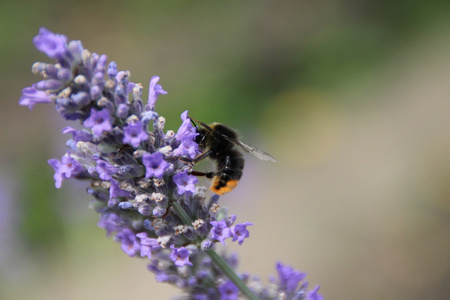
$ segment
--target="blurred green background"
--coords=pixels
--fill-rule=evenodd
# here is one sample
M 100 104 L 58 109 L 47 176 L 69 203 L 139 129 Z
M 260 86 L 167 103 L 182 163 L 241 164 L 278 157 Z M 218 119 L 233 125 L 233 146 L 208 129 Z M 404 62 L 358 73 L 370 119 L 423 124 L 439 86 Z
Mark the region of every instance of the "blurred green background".
M 89 207 L 84 183 L 66 182 L 60 190 L 54 189 L 53 172 L 46 160 L 63 155 L 65 139 L 60 129 L 67 125 L 50 105 L 37 105 L 32 112 L 18 104 L 22 89 L 40 79 L 29 72 L 34 61 L 50 61 L 33 48 L 32 40 L 41 26 L 83 42 L 84 47 L 115 60 L 121 70 L 131 70 L 131 80 L 147 86 L 152 75 L 160 75 L 162 85 L 170 94 L 158 98 L 157 111 L 167 119 L 166 129 L 177 129 L 181 122 L 179 116 L 186 108 L 195 117 L 205 122 L 220 121 L 240 130 L 245 141 L 270 153 L 278 159 L 276 165 L 248 157 L 244 176 L 238 189 L 220 199 L 241 222 L 252 221 L 251 236 L 242 246 L 228 246 L 240 256 L 240 270 L 266 278 L 276 274 L 274 267 L 278 260 L 307 273 L 311 285 L 320 284 L 325 299 L 447 299 L 450 292 L 450 47 L 450 1 L 331 0 L 293 1 L 1 1 L 0 5 L 0 144 L 0 299 L 165 299 L 180 293 L 175 287 L 156 283 L 144 260 L 128 258 L 97 224 L 97 216 Z

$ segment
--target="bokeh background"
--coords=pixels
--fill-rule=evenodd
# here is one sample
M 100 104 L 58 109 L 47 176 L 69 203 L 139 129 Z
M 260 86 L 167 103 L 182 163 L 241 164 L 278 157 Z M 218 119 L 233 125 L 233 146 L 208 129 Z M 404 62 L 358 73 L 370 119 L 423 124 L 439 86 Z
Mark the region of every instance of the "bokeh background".
M 0 5 L 0 295 L 0 299 L 167 299 L 180 293 L 175 287 L 156 283 L 144 260 L 128 257 L 97 225 L 97 214 L 88 208 L 90 199 L 85 193 L 85 184 L 67 181 L 61 190 L 54 189 L 53 171 L 46 161 L 63 155 L 65 139 L 60 129 L 67 125 L 50 105 L 37 105 L 32 112 L 17 105 L 22 89 L 40 79 L 29 71 L 34 61 L 50 61 L 33 47 L 32 40 L 41 26 L 82 41 L 86 48 L 115 60 L 121 70 L 131 70 L 131 80 L 147 86 L 150 76 L 157 74 L 168 95 L 159 97 L 156 110 L 167 119 L 166 129 L 177 129 L 181 122 L 178 116 L 187 108 L 194 117 L 207 122 L 220 121 L 240 130 L 245 141 L 274 155 L 279 163 L 262 162 L 249 156 L 240 187 L 220 200 L 240 222 L 252 221 L 251 237 L 240 247 L 229 242 L 228 251 L 236 251 L 240 258 L 239 270 L 267 278 L 275 274 L 275 262 L 281 261 L 307 273 L 310 286 L 321 285 L 321 293 L 327 299 L 448 299 L 450 286 L 450 1 L 391 0 L 175 1 L 1 1 Z

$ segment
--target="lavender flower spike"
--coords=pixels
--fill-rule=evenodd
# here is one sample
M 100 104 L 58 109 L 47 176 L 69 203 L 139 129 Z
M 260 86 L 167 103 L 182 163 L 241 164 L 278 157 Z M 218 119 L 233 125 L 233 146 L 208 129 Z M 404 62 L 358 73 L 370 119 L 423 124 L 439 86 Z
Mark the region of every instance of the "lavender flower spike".
M 60 188 L 63 180 L 73 178 L 88 181 L 87 193 L 95 198 L 95 208 L 100 217 L 99 226 L 120 245 L 123 252 L 131 257 L 142 257 L 148 264 L 148 269 L 154 273 L 158 282 L 166 282 L 180 288 L 185 299 L 238 299 L 244 297 L 251 299 L 291 299 L 322 300 L 317 287 L 308 293 L 305 275 L 279 262 L 276 267 L 279 279 L 273 279 L 269 287 L 264 287 L 258 278 L 236 273 L 237 256 L 216 253 L 216 246 L 230 238 L 241 245 L 249 235 L 248 227 L 254 224 L 247 221 L 232 226 L 237 218 L 234 214 L 227 217 L 227 208 L 219 208 L 219 195 L 207 195 L 207 188 L 198 185 L 198 178 L 191 174 L 193 166 L 185 162 L 184 157 L 195 158 L 201 151 L 195 140 L 197 133 L 185 110 L 181 115 L 181 123 L 177 132 L 165 129 L 165 118 L 155 111 L 157 97 L 167 93 L 158 83 L 159 77 L 154 75 L 150 81 L 148 103 L 144 104 L 142 98 L 142 84 L 129 82 L 130 71 L 121 71 L 115 62 L 107 63 L 107 56 L 93 53 L 83 47 L 81 41 L 68 41 L 66 36 L 42 28 L 33 41 L 36 48 L 55 61 L 54 63 L 34 63 L 33 72 L 44 77 L 43 81 L 23 89 L 19 104 L 31 108 L 38 103 L 53 103 L 57 111 L 64 119 L 78 122 L 83 128 L 64 127 L 63 133 L 71 133 L 66 144 L 70 150 L 60 160 L 52 159 L 48 161 L 54 171 L 55 187 Z

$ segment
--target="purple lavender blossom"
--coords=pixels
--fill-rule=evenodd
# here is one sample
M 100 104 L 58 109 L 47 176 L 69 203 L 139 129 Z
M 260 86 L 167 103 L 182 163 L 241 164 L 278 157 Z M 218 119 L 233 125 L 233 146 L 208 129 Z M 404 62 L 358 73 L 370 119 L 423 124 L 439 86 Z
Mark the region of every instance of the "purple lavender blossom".
M 164 173 L 170 166 L 170 164 L 165 161 L 163 157 L 163 154 L 159 152 L 156 152 L 152 154 L 145 153 L 147 154 L 144 154 L 142 159 L 143 163 L 146 168 L 146 173 L 145 177 L 148 178 L 154 177 L 155 178 L 162 178 L 164 174 Z
M 238 224 L 231 228 L 231 230 L 233 237 L 232 241 L 234 241 L 238 240 L 240 246 L 244 241 L 244 239 L 249 237 L 249 232 L 246 227 L 248 226 L 255 225 L 249 222 L 245 222 L 243 223 Z
M 211 238 L 215 239 L 224 245 L 225 245 L 225 239 L 232 237 L 232 234 L 230 229 L 227 225 L 225 220 L 220 220 L 222 221 L 211 221 L 210 223 L 213 227 L 210 232 L 211 236 Z
M 37 36 L 33 38 L 33 43 L 38 50 L 46 54 L 48 57 L 57 59 L 62 57 L 64 54 L 66 49 L 67 37 L 61 34 L 56 34 L 43 27 L 41 27 Z
M 324 299 L 323 296 L 322 296 L 318 294 L 318 289 L 319 291 L 320 286 L 316 286 L 313 290 L 309 291 L 307 296 L 307 300 L 322 300 Z
M 175 174 L 173 177 L 173 181 L 176 183 L 177 187 L 177 193 L 180 195 L 192 196 L 196 191 L 195 189 L 195 185 L 198 181 L 198 179 L 196 176 L 188 175 L 187 172 L 182 172 Z
M 194 139 L 198 134 L 196 133 L 196 129 L 192 124 L 190 119 L 188 116 L 188 111 L 186 110 L 181 114 L 182 124 L 178 130 L 176 136 L 175 136 L 178 141 L 182 141 L 184 139 Z
M 220 300 L 238 300 L 239 298 L 238 296 L 239 290 L 230 280 L 219 286 L 219 291 L 221 296 Z
M 170 255 L 170 259 L 174 262 L 176 266 L 181 267 L 185 265 L 193 266 L 193 265 L 189 260 L 189 254 L 190 256 L 189 250 L 185 247 L 176 248 L 173 244 L 169 247 L 173 250 L 172 251 Z
M 161 94 L 167 94 L 167 92 L 163 90 L 162 86 L 156 83 L 160 80 L 160 76 L 153 76 L 150 81 L 149 88 L 149 95 L 146 110 L 154 110 L 154 107 L 158 97 Z
M 121 243 L 121 248 L 127 255 L 131 257 L 135 256 L 136 252 L 140 251 L 141 246 L 139 242 L 137 240 L 134 232 L 127 228 L 122 228 L 122 230 L 116 234 L 115 239 L 119 242 Z
M 107 235 L 108 237 L 114 232 L 118 231 L 120 228 L 121 219 L 118 215 L 114 213 L 109 213 L 111 214 L 101 216 L 101 217 L 98 223 L 98 227 L 103 228 L 107 231 Z
M 40 103 L 51 103 L 52 101 L 50 96 L 47 92 L 38 90 L 35 84 L 34 83 L 31 87 L 27 87 L 23 89 L 22 90 L 22 96 L 19 100 L 19 104 L 23 106 L 28 106 L 31 111 L 35 104 Z
M 105 180 L 110 180 L 112 179 L 112 175 L 116 174 L 118 170 L 118 168 L 113 166 L 113 165 L 103 160 L 97 159 L 96 161 L 97 163 L 96 168 L 95 168 L 99 175 L 100 179 Z
M 282 263 L 278 262 L 276 266 L 276 268 L 278 272 L 280 283 L 280 287 L 285 290 L 289 293 L 293 293 L 297 288 L 300 281 L 304 279 L 306 277 L 306 273 L 302 273 L 295 270 L 289 266 L 284 266 Z
M 199 148 L 198 144 L 193 141 L 192 138 L 184 138 L 179 146 L 172 152 L 174 156 L 183 157 L 181 156 L 186 156 L 192 158 L 192 159 L 196 157 L 199 152 Z
M 55 184 L 56 188 L 61 188 L 62 180 L 66 178 L 70 178 L 79 174 L 83 169 L 82 165 L 75 159 L 71 157 L 71 153 L 69 152 L 61 158 L 61 162 L 56 159 L 51 159 L 47 162 L 54 168 L 55 172 L 54 176 Z
M 144 131 L 142 122 L 140 121 L 135 121 L 137 122 L 132 122 L 127 125 L 123 130 L 124 130 L 124 134 L 123 143 L 126 144 L 131 144 L 134 148 L 138 148 L 141 142 L 147 140 L 149 136 L 148 135 L 146 131 Z
M 155 250 L 160 249 L 161 247 L 158 242 L 157 239 L 153 238 L 149 238 L 146 232 L 142 232 L 135 235 L 140 239 L 140 241 L 141 246 L 140 253 L 141 257 L 148 257 L 150 260 L 152 251 Z
M 84 142 L 88 142 L 92 141 L 92 135 L 88 132 L 84 130 L 78 130 L 70 126 L 68 126 L 62 129 L 63 134 L 72 133 L 72 137 L 75 142 L 83 141 Z
M 130 194 L 131 193 L 120 188 L 118 183 L 116 180 L 112 179 L 109 181 L 111 182 L 110 191 L 109 189 L 110 195 L 110 199 L 121 197 L 128 197 Z
M 102 111 L 97 111 L 96 109 L 92 108 L 90 114 L 89 118 L 88 118 L 83 122 L 83 126 L 87 127 L 92 129 L 93 135 L 94 137 L 99 138 L 102 136 L 103 132 L 107 132 L 111 130 L 112 129 L 112 125 L 111 123 L 112 119 L 107 109 L 106 108 L 101 110 Z

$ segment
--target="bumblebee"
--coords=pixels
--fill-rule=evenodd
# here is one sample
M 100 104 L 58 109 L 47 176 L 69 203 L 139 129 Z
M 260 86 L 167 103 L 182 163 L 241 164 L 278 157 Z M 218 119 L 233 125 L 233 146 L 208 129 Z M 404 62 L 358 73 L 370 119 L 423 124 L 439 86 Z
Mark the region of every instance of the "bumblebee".
M 204 176 L 207 178 L 212 178 L 212 182 L 210 190 L 217 194 L 222 195 L 231 191 L 237 186 L 242 175 L 244 166 L 244 156 L 239 150 L 241 149 L 254 155 L 261 160 L 276 162 L 276 159 L 267 153 L 251 146 L 239 140 L 237 132 L 229 127 L 219 123 L 215 123 L 208 125 L 189 116 L 190 120 L 197 128 L 198 135 L 195 140 L 202 151 L 198 156 L 191 160 L 183 158 L 183 161 L 195 164 L 208 157 L 216 163 L 216 172 L 204 172 L 192 171 L 191 174 L 197 176 Z M 203 128 L 198 128 L 194 122 L 200 124 Z

